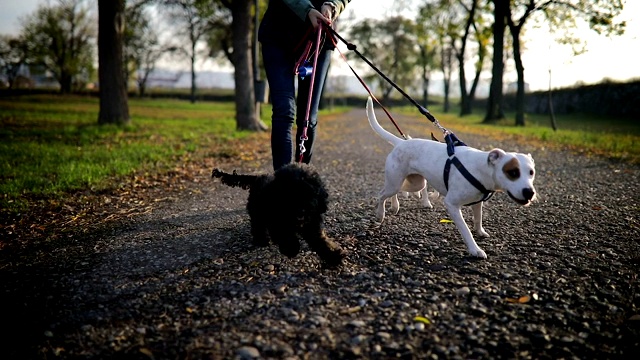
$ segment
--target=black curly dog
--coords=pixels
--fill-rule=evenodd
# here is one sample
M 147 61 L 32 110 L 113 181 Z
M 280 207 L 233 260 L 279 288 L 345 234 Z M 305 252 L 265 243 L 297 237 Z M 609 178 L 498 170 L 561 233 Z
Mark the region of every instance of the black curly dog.
M 316 252 L 324 264 L 329 267 L 339 266 L 345 254 L 340 246 L 325 234 L 324 227 L 324 214 L 328 208 L 328 194 L 320 175 L 311 167 L 305 164 L 291 163 L 268 175 L 240 175 L 234 171 L 231 175 L 214 168 L 211 178 L 220 178 L 222 183 L 234 187 L 239 187 L 249 190 L 247 209 L 251 222 L 251 231 L 253 238 L 253 243 L 258 246 L 268 246 L 270 240 L 279 246 L 279 250 L 282 254 L 291 258 L 297 255 L 300 250 L 299 236 L 305 239 L 311 249 Z

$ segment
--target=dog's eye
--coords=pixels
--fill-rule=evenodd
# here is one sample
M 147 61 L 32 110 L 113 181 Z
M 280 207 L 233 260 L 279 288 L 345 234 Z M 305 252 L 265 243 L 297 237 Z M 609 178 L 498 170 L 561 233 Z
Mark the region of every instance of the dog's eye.
M 516 179 L 520 177 L 520 170 L 518 169 L 511 169 L 506 172 L 508 177 L 512 179 Z
M 530 170 L 530 175 L 533 176 L 534 174 L 534 170 Z

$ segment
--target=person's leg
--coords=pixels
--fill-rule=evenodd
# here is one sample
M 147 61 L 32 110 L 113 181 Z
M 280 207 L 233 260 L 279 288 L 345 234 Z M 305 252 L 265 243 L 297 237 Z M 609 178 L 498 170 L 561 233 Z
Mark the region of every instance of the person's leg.
M 263 59 L 269 87 L 272 106 L 272 123 L 271 142 L 273 165 L 274 170 L 276 170 L 292 161 L 292 147 L 291 130 L 293 125 L 295 113 L 295 74 L 293 73 L 294 59 L 287 51 L 275 46 L 263 43 L 262 48 Z
M 307 135 L 308 139 L 304 142 L 305 151 L 301 162 L 310 163 L 312 154 L 318 117 L 318 109 L 331 58 L 332 51 L 326 50 L 322 50 L 319 55 L 315 73 L 313 74 L 314 78 L 314 86 L 309 117 L 309 123 L 307 129 Z M 297 126 L 296 137 L 296 149 L 295 161 L 300 160 L 300 139 L 303 134 L 305 122 L 310 83 L 310 76 L 303 80 L 299 80 L 298 86 L 297 109 L 296 122 Z

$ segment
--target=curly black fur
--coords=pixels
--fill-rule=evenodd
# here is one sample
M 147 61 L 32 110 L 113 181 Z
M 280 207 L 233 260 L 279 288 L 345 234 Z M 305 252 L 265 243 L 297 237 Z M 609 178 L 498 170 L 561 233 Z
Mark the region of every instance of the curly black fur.
M 306 240 L 312 250 L 316 252 L 325 264 L 332 267 L 339 265 L 344 257 L 344 253 L 340 246 L 327 236 L 324 230 L 324 215 L 328 208 L 328 194 L 320 175 L 310 166 L 304 164 L 292 163 L 277 170 L 274 174 L 262 175 L 238 175 L 235 170 L 231 175 L 214 168 L 212 178 L 220 178 L 222 183 L 234 187 L 249 189 L 247 208 L 251 221 L 251 230 L 254 244 L 260 246 L 268 246 L 270 241 L 278 245 L 281 253 L 289 257 L 294 257 L 300 252 L 299 236 Z

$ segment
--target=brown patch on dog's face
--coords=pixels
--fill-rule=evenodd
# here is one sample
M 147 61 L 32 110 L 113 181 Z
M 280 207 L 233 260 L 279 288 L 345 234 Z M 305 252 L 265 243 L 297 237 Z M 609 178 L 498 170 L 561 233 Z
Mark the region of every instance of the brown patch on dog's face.
M 503 172 L 508 179 L 512 181 L 515 181 L 519 179 L 521 175 L 520 169 L 520 165 L 517 159 L 517 158 L 514 157 L 506 163 L 504 165 L 502 169 Z

